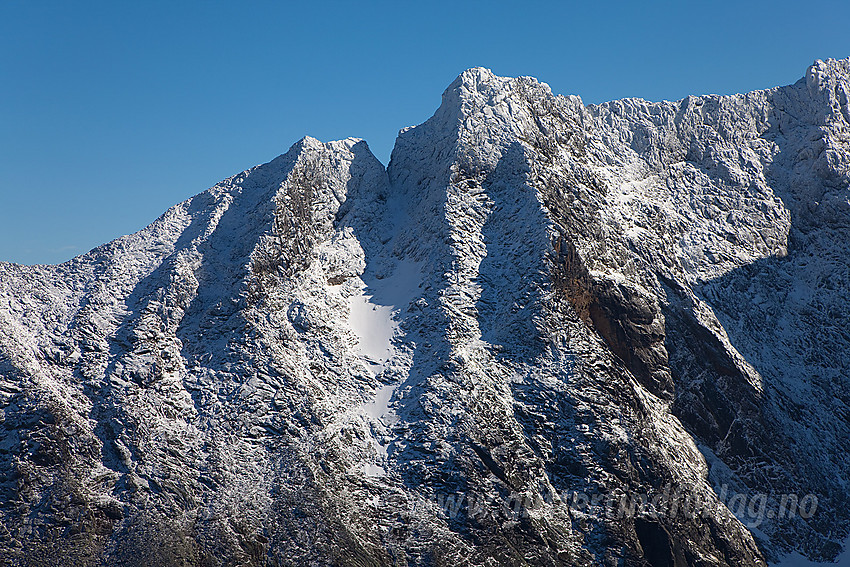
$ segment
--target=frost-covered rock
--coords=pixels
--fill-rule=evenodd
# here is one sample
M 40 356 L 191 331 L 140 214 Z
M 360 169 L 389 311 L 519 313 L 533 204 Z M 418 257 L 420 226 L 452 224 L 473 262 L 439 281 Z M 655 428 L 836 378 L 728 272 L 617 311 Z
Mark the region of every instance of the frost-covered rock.
M 760 565 L 794 551 L 819 560 L 834 558 L 849 530 L 850 385 L 848 381 L 850 260 L 844 248 L 850 232 L 850 61 L 816 62 L 796 85 L 741 95 L 690 97 L 671 104 L 630 99 L 586 107 L 578 97 L 560 97 L 532 78 L 498 78 L 485 69 L 468 69 L 445 91 L 441 107 L 427 123 L 401 131 L 387 169 L 356 139 L 325 143 L 305 137 L 281 157 L 238 175 L 173 208 L 147 228 L 58 266 L 0 265 L 0 557 L 9 565 L 325 565 Z M 700 515 L 671 509 L 620 514 L 622 504 L 666 495 L 678 504 L 699 502 Z M 782 518 L 770 514 L 786 494 L 817 497 L 817 511 Z M 758 517 L 737 504 L 763 501 Z

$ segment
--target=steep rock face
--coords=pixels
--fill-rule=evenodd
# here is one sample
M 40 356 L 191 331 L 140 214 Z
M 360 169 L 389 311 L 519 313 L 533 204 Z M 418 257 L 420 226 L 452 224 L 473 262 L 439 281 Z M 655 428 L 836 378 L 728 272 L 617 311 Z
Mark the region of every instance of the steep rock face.
M 629 99 L 588 107 L 529 78 L 505 79 L 471 68 L 449 86 L 434 117 L 401 133 L 386 171 L 361 140 L 320 143 L 307 137 L 275 161 L 246 171 L 169 210 L 149 227 L 59 266 L 0 265 L 0 516 L 0 556 L 9 565 L 243 565 L 249 564 L 432 565 L 761 565 L 795 549 L 820 560 L 834 557 L 848 531 L 848 301 L 847 231 L 850 227 L 850 61 L 817 62 L 796 85 L 729 97 L 707 96 L 660 103 Z M 619 513 L 629 498 L 672 493 L 676 502 L 699 502 L 703 513 Z M 810 518 L 769 516 L 783 494 L 816 495 L 819 509 Z M 755 519 L 725 497 L 727 490 L 748 499 L 765 494 L 766 513 Z

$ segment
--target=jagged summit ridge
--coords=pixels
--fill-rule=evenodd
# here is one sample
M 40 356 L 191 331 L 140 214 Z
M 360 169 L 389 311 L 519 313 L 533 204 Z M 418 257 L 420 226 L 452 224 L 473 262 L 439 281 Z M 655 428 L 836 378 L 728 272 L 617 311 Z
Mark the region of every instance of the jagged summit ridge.
M 0 491 L 0 554 L 8 564 L 49 565 L 61 561 L 83 564 L 494 564 L 761 565 L 794 549 L 816 559 L 833 558 L 847 533 L 848 340 L 848 259 L 842 247 L 850 227 L 848 61 L 816 62 L 795 85 L 725 97 L 711 95 L 658 103 L 632 99 L 587 106 L 530 78 L 501 78 L 482 68 L 467 70 L 448 87 L 433 118 L 401 132 L 386 170 L 357 138 L 325 143 L 306 136 L 276 160 L 245 171 L 170 209 L 152 225 L 59 266 L 0 265 Z M 668 486 L 705 505 L 711 514 L 611 516 L 600 503 L 609 494 L 652 495 Z M 766 509 L 774 510 L 781 494 L 817 495 L 819 515 L 752 518 L 724 499 L 723 487 L 747 498 L 767 494 Z

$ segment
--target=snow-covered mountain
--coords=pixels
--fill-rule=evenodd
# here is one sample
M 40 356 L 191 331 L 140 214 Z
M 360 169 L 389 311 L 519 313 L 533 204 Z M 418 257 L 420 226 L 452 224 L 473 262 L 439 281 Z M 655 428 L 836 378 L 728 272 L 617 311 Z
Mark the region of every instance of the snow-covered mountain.
M 485 69 L 469 69 L 450 85 L 435 116 L 401 132 L 386 170 L 360 139 L 324 143 L 306 137 L 272 162 L 243 172 L 169 210 L 148 227 L 58 266 L 0 265 L 0 559 L 2 565 L 765 565 L 793 552 L 822 562 L 837 556 L 850 529 L 850 216 L 850 60 L 816 62 L 795 85 L 741 95 L 692 97 L 662 104 L 630 99 L 585 107 L 577 96 L 557 96 L 533 78 L 500 78 Z

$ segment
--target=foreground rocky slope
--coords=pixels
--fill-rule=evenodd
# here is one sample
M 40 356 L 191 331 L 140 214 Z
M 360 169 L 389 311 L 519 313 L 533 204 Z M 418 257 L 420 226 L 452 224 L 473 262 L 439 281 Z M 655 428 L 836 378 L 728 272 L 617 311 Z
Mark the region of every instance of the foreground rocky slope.
M 483 69 L 466 70 L 447 90 L 434 118 L 401 132 L 386 171 L 359 139 L 323 144 L 307 137 L 273 162 L 246 171 L 169 210 L 150 226 L 59 266 L 0 265 L 0 558 L 8 565 L 762 565 L 794 550 L 821 561 L 836 556 L 849 529 L 850 409 L 847 252 L 850 223 L 850 61 L 816 62 L 795 85 L 742 95 L 691 97 L 671 104 L 630 99 L 588 107 L 529 78 L 503 79 Z M 818 505 L 788 515 L 784 494 Z M 660 505 L 628 509 L 641 497 Z

